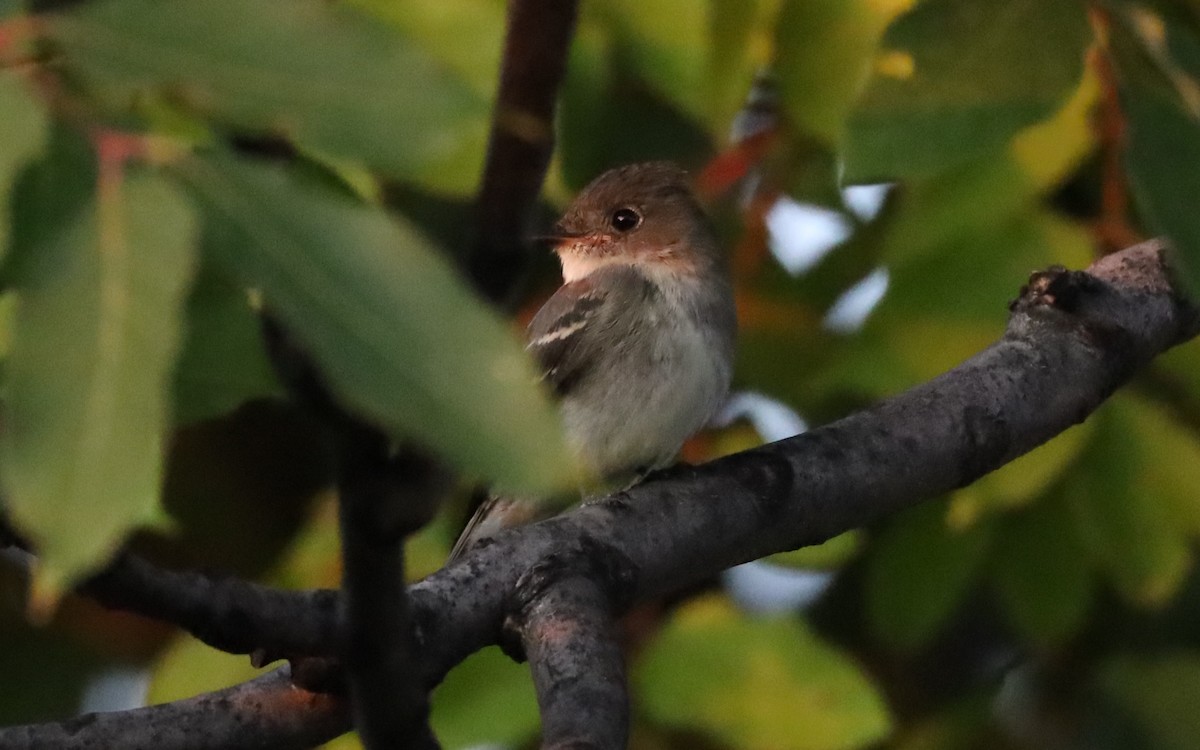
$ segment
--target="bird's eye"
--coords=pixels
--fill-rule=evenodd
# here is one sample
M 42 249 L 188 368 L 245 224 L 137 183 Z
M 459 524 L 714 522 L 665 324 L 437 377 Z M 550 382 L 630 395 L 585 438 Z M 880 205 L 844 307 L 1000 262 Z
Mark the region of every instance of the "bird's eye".
M 612 227 L 620 232 L 627 232 L 637 227 L 640 223 L 642 219 L 641 215 L 635 210 L 631 208 L 626 207 L 616 210 L 612 215 L 610 221 Z

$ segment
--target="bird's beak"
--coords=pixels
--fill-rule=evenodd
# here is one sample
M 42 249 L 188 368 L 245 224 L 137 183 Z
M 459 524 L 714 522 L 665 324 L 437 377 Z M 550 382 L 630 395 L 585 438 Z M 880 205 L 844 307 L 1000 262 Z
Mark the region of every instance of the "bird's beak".
M 539 243 L 545 243 L 549 245 L 552 251 L 558 254 L 578 244 L 586 235 L 582 233 L 574 233 L 565 231 L 555 226 L 553 233 L 532 238 Z

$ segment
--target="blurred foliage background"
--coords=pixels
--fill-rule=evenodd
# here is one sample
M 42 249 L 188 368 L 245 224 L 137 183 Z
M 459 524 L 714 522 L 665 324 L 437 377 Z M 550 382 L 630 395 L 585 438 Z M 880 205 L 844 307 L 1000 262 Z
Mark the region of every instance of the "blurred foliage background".
M 0 387 L 5 411 L 0 460 L 7 512 L 42 551 L 31 586 L 19 554 L 0 558 L 1 725 L 191 696 L 253 675 L 246 659 L 218 653 L 158 624 L 59 594 L 126 540 L 166 564 L 221 570 L 289 587 L 337 586 L 340 565 L 327 449 L 311 424 L 284 403 L 260 344 L 256 313 L 263 300 L 299 336 L 345 401 L 396 433 L 431 444 L 467 476 L 544 489 L 566 479 L 551 408 L 530 385 L 516 325 L 479 303 L 451 269 L 471 237 L 471 203 L 482 165 L 506 17 L 503 0 L 204 0 L 104 0 L 26 4 L 0 1 Z M 544 193 L 546 218 L 603 168 L 646 158 L 674 158 L 691 169 L 732 252 L 742 333 L 734 396 L 722 424 L 687 446 L 688 460 L 702 460 L 833 419 L 941 373 L 1002 335 L 1007 305 L 1029 272 L 1057 263 L 1076 268 L 1149 235 L 1166 234 L 1179 246 L 1187 284 L 1200 278 L 1200 6 L 1192 0 L 584 0 L 561 97 L 557 151 Z M 973 486 L 822 546 L 747 566 L 626 618 L 637 748 L 1178 749 L 1200 746 L 1200 580 L 1193 565 L 1200 528 L 1200 349 L 1191 343 L 1160 359 L 1086 422 Z M 434 695 L 434 727 L 447 747 L 531 745 L 539 722 L 526 670 L 489 649 L 458 667 Z M 407 547 L 417 577 L 439 567 L 466 511 L 452 506 Z M 526 312 L 558 283 L 549 254 L 536 256 Z

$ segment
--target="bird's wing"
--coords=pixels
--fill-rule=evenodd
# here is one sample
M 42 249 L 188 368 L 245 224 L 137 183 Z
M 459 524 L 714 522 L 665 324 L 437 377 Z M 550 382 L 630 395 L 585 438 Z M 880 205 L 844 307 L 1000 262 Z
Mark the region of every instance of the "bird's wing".
M 621 319 L 634 318 L 644 296 L 654 293 L 653 286 L 643 275 L 626 266 L 617 266 L 599 270 L 580 280 L 564 284 L 541 308 L 530 323 L 527 332 L 527 348 L 535 357 L 541 366 L 544 379 L 558 396 L 565 396 L 586 376 L 598 356 L 615 344 L 604 337 L 622 336 Z

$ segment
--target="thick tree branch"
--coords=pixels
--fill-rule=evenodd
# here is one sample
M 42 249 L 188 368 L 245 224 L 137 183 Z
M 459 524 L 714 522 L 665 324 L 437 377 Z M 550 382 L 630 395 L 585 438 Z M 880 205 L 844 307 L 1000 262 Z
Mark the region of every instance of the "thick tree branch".
M 573 34 L 577 12 L 577 0 L 510 0 L 499 87 L 494 111 L 486 165 L 477 199 L 476 240 L 467 259 L 467 274 L 481 292 L 493 302 L 507 302 L 527 264 L 526 241 L 537 200 L 554 145 L 554 115 L 559 87 L 565 74 L 568 47 Z
M 535 600 L 519 596 L 531 571 L 569 570 L 568 580 L 585 580 L 620 606 L 682 588 L 734 564 L 824 540 L 970 482 L 1022 454 L 1083 419 L 1157 354 L 1200 333 L 1200 309 L 1174 292 L 1163 244 L 1152 241 L 1100 259 L 1086 273 L 1055 270 L 1035 275 L 1014 305 L 1007 333 L 1000 341 L 946 374 L 868 409 L 802 435 L 695 467 L 681 467 L 656 475 L 635 488 L 531 526 L 510 530 L 482 542 L 458 562 L 408 589 L 422 663 L 413 667 L 429 687 L 471 652 L 502 640 L 505 618 L 538 611 Z M 247 630 L 269 637 L 273 628 L 291 629 L 290 639 L 321 654 L 320 639 L 329 633 L 328 601 L 313 607 L 304 594 L 282 595 L 269 615 L 247 608 Z M 153 600 L 168 593 L 155 590 L 117 596 L 136 611 L 159 616 L 170 609 Z M 526 645 L 544 666 L 545 643 Z M 525 640 L 555 632 L 528 626 Z M 298 722 L 307 709 L 282 707 Z M 11 730 L 0 730 L 0 747 L 8 747 Z M 209 586 L 176 573 L 186 585 Z M 142 576 L 125 576 L 135 586 L 145 583 Z M 549 585 L 543 595 L 567 595 Z M 295 622 L 277 621 L 285 609 Z M 182 608 L 189 617 L 202 621 L 200 613 Z
M 13 727 L 0 730 L 0 749 L 9 750 L 87 750 L 94 748 L 119 748 L 126 750 L 224 750 L 228 748 L 268 747 L 283 750 L 311 748 L 344 733 L 349 727 L 348 708 L 343 700 L 331 696 L 295 688 L 285 668 L 230 688 L 180 701 L 127 711 L 87 714 L 64 722 Z
M 1087 273 L 1056 270 L 1036 275 L 1015 304 L 1007 333 L 1000 341 L 948 373 L 864 411 L 799 436 L 694 467 L 676 467 L 629 490 L 538 524 L 505 532 L 482 542 L 453 566 L 414 586 L 412 593 L 424 632 L 435 632 L 427 657 L 436 668 L 453 664 L 494 639 L 519 577 L 550 555 L 603 557 L 610 576 L 628 577 L 630 597 L 639 601 L 693 584 L 728 567 L 777 552 L 812 545 L 968 483 L 1028 451 L 1082 420 L 1152 357 L 1200 332 L 1200 310 L 1173 291 L 1162 243 L 1149 242 L 1099 260 Z
M 593 576 L 564 573 L 553 557 L 524 577 L 518 586 L 518 597 L 525 601 L 513 621 L 527 656 L 537 693 L 542 723 L 542 747 L 546 750 L 620 750 L 628 744 L 629 705 L 622 654 L 613 629 L 612 616 L 613 604 Z

